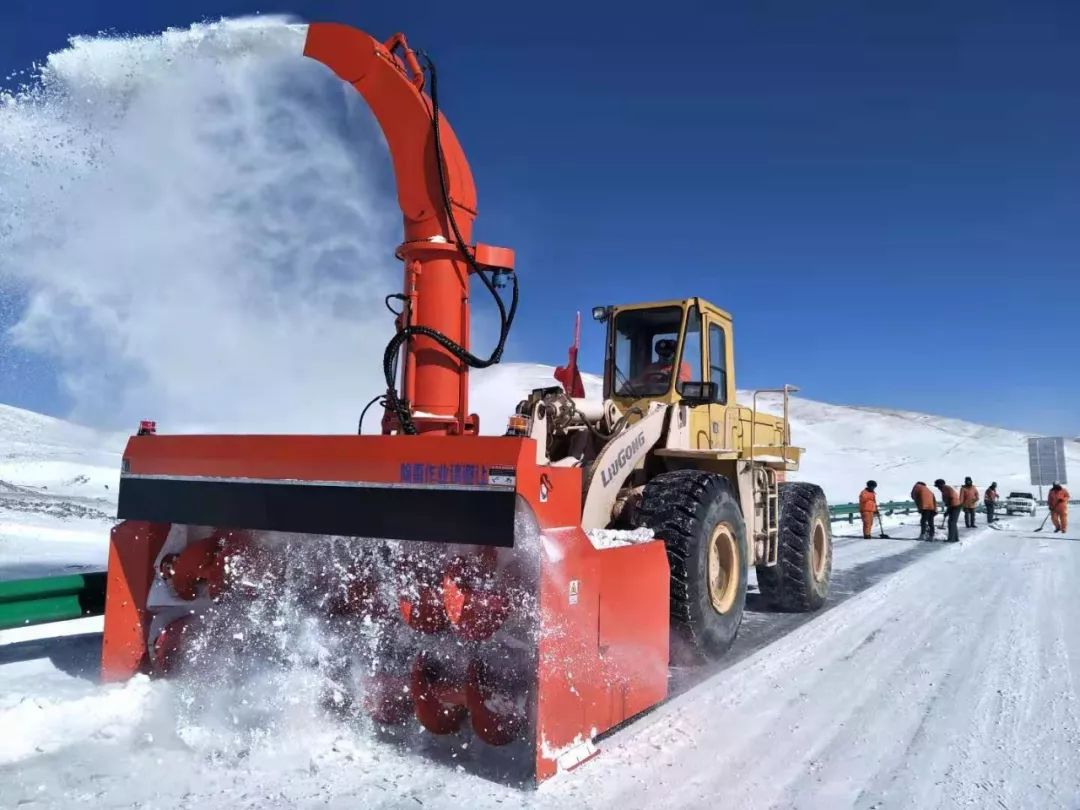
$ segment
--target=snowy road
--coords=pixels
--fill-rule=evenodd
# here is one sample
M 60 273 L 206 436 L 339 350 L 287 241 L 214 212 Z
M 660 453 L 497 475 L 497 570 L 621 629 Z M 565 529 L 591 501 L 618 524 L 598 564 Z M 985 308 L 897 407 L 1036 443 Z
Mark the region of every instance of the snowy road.
M 828 611 L 811 617 L 770 614 L 751 607 L 736 650 L 713 672 L 677 676 L 675 698 L 602 743 L 602 756 L 525 794 L 426 762 L 303 717 L 295 719 L 289 735 L 229 756 L 205 752 L 178 733 L 167 684 L 142 681 L 105 689 L 92 683 L 98 636 L 15 642 L 0 646 L 0 763 L 0 806 L 65 807 L 75 798 L 99 807 L 490 807 L 568 807 L 909 808 L 1080 808 L 1080 553 L 1080 541 L 1032 531 L 1037 521 L 1010 517 L 1008 530 L 976 529 L 958 546 L 891 540 L 836 539 L 835 601 Z M 894 538 L 912 537 L 915 527 L 887 528 Z

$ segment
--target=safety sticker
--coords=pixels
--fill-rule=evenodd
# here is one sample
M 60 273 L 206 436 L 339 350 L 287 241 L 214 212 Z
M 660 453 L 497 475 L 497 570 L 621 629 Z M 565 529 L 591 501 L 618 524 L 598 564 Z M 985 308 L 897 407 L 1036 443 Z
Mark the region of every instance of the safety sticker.
M 494 486 L 501 486 L 512 487 L 516 486 L 516 472 L 514 468 L 492 467 L 488 469 L 488 483 Z
M 399 479 L 400 483 L 417 485 L 470 486 L 491 486 L 512 488 L 516 486 L 516 475 L 514 467 L 489 467 L 483 464 L 430 464 L 413 462 L 400 464 Z
M 579 580 L 571 580 L 569 583 L 569 605 L 574 605 L 578 604 L 579 596 Z

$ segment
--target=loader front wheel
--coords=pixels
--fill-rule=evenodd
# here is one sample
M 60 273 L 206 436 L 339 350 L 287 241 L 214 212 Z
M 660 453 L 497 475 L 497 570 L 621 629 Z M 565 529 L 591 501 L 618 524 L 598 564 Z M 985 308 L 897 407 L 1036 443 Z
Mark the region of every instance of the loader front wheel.
M 832 540 L 828 504 L 823 490 L 817 485 L 800 482 L 779 483 L 778 563 L 773 567 L 757 566 L 757 576 L 760 593 L 774 608 L 792 612 L 807 612 L 819 609 L 828 598 L 832 560 Z
M 726 652 L 735 639 L 742 619 L 748 578 L 748 558 L 745 526 L 739 503 L 726 478 L 703 471 L 687 470 L 659 474 L 645 486 L 637 511 L 636 524 L 650 529 L 665 542 L 670 570 L 671 660 L 677 664 L 696 664 L 714 660 Z

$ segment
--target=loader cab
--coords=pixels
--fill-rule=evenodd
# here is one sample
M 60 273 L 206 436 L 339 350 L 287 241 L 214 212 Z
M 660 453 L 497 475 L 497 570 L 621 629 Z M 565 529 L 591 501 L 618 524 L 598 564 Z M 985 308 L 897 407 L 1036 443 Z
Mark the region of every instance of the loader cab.
M 735 401 L 731 319 L 730 315 L 700 298 L 596 308 L 593 317 L 607 322 L 607 337 L 603 394 L 625 409 L 642 400 L 658 401 L 672 404 L 682 402 L 695 407 L 724 406 Z

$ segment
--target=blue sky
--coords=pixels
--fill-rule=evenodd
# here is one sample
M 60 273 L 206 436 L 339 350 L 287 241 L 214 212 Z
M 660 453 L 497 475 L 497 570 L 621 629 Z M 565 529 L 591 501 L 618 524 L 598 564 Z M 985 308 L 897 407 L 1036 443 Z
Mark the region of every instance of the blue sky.
M 833 3 L 573 3 L 141 2 L 17 2 L 0 4 L 0 76 L 28 66 L 80 32 L 150 32 L 207 18 L 259 12 L 350 22 L 381 38 L 399 29 L 434 56 L 440 68 L 442 103 L 470 156 L 480 195 L 479 239 L 516 248 L 524 298 L 509 358 L 556 363 L 564 358 L 575 310 L 601 304 L 701 294 L 734 313 L 739 387 L 798 383 L 812 399 L 920 410 L 1047 433 L 1080 434 L 1080 329 L 1075 325 L 1080 289 L 1080 5 L 1071 2 Z M 0 401 L 59 414 L 65 409 L 46 360 L 7 353 L 20 371 L 0 380 Z M 583 333 L 586 364 L 597 369 L 600 332 L 590 324 Z M 19 311 L 5 292 L 0 329 Z

